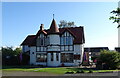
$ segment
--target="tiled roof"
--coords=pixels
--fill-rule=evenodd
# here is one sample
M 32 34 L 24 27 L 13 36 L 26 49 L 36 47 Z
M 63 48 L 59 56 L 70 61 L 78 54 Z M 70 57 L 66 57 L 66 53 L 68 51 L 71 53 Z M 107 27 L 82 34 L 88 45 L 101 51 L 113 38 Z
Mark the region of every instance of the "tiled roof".
M 75 36 L 74 40 L 74 44 L 80 44 L 85 43 L 84 32 L 84 31 L 83 27 L 71 27 L 67 28 L 60 28 L 59 30 L 60 32 L 58 33 L 63 34 L 63 32 L 68 31 L 73 35 L 74 38 Z M 39 30 L 36 35 L 30 35 L 26 37 L 26 38 L 21 45 L 25 45 L 34 46 L 36 45 L 36 40 L 37 36 L 41 33 L 44 33 L 46 36 L 47 34 L 50 30 L 45 30 L 43 31 Z
M 34 46 L 36 45 L 36 39 L 39 34 L 40 36 L 40 33 L 42 33 L 46 35 L 51 34 L 57 34 L 61 35 L 62 34 L 66 31 L 68 31 L 74 38 L 74 42 L 73 40 L 74 44 L 81 44 L 85 43 L 84 32 L 84 31 L 83 27 L 79 26 L 81 27 L 73 27 L 63 28 L 59 28 L 59 30 L 54 19 L 53 20 L 51 24 L 50 29 L 46 30 L 42 30 L 40 29 L 37 33 L 36 35 L 30 35 L 26 37 L 26 38 L 21 45 L 25 45 Z
M 102 50 L 109 50 L 109 48 L 107 47 L 91 47 L 87 48 L 84 48 L 84 52 L 100 52 Z
M 56 23 L 54 19 L 53 20 L 50 27 L 49 34 L 59 33 L 59 30 Z
M 75 36 L 74 43 L 75 44 L 80 44 L 85 43 L 84 32 L 84 31 L 83 27 L 71 27 L 67 28 L 61 28 L 59 29 L 61 34 L 66 31 L 68 30 L 73 36 L 74 38 Z
M 24 41 L 23 41 L 21 45 L 33 45 L 36 37 L 36 35 L 28 35 Z

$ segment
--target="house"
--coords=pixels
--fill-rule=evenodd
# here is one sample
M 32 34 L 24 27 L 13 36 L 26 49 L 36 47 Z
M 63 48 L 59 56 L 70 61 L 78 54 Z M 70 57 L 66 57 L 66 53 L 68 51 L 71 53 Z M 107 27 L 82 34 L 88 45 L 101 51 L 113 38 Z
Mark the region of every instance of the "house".
M 96 61 L 96 57 L 98 57 L 99 56 L 101 51 L 104 50 L 109 50 L 109 48 L 107 47 L 87 47 L 85 48 L 84 49 L 84 53 L 83 57 L 85 56 L 85 58 L 83 58 L 83 59 L 83 63 L 85 60 L 87 65 L 88 64 L 91 62 L 95 62 Z
M 36 65 L 53 66 L 78 66 L 82 61 L 83 54 L 84 48 L 85 39 L 84 36 L 84 28 L 82 26 L 78 27 L 72 27 L 62 28 L 58 28 L 55 20 L 53 19 L 49 29 L 44 29 L 44 25 L 42 23 L 39 30 L 36 35 L 28 35 L 24 41 L 23 41 L 21 45 L 22 45 L 22 51 L 25 52 L 29 52 L 30 54 L 30 64 L 32 65 Z

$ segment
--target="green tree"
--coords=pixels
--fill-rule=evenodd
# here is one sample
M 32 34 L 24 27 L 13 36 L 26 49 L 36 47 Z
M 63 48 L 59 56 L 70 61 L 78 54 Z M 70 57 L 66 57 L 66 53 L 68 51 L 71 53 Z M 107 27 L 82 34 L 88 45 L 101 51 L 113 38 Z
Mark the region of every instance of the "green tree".
M 120 16 L 119 18 L 120 12 L 120 8 L 117 8 L 117 9 L 110 12 L 110 13 L 114 14 L 114 16 L 110 16 L 110 18 L 108 19 L 113 20 L 113 23 L 119 23 L 120 21 Z M 118 27 L 119 27 L 119 26 L 118 25 Z
M 120 65 L 120 53 L 119 52 L 111 51 L 104 50 L 102 51 L 101 52 L 99 59 L 101 62 L 107 65 L 109 69 L 115 69 L 119 67 Z
M 16 48 L 14 51 L 14 55 L 19 55 L 22 51 L 22 49 L 20 48 Z
M 68 22 L 64 20 L 61 20 L 59 25 L 58 23 L 60 29 L 61 28 L 62 28 L 75 26 L 74 22 L 69 22 L 71 21 Z
M 22 50 L 20 49 L 22 48 L 17 48 L 14 50 L 13 51 L 12 47 L 4 47 L 6 48 L 2 47 L 1 49 L 2 53 L 2 64 L 5 65 L 19 65 L 20 61 L 19 55 Z

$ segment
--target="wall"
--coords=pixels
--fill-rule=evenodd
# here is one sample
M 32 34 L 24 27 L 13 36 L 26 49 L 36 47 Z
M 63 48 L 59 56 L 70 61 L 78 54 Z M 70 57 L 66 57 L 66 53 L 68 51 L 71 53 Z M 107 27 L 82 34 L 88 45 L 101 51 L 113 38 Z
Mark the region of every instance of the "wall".
M 30 47 L 30 64 L 35 65 L 36 65 L 36 47 Z
M 22 51 L 25 52 L 29 51 L 31 49 L 27 46 L 29 45 L 23 45 L 22 47 Z
M 60 66 L 61 65 L 60 62 L 60 52 L 59 55 L 59 61 L 56 60 L 56 53 L 53 53 L 53 61 L 51 61 L 51 53 L 48 53 L 47 56 L 47 66 Z
M 83 55 L 84 50 L 83 52 L 84 48 L 83 50 L 84 46 L 83 44 L 79 45 L 81 44 L 75 44 L 74 47 L 74 54 L 80 54 L 81 57 L 80 62 L 82 62 L 83 57 L 82 59 Z
M 51 44 L 60 44 L 60 36 L 55 34 L 51 34 L 49 35 L 50 43 Z

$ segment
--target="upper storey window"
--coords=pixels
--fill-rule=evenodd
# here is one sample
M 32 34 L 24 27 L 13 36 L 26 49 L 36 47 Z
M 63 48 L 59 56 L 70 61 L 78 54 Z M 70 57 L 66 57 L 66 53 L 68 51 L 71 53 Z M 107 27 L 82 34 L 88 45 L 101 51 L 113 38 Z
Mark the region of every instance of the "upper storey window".
M 37 39 L 37 46 L 45 46 L 49 44 L 50 42 L 49 41 L 49 37 L 48 37 L 45 35 L 44 34 L 40 34 Z
M 40 34 L 37 39 L 37 46 L 45 46 L 46 42 L 45 44 L 46 36 L 44 34 Z
M 61 39 L 60 43 L 61 41 L 61 45 L 73 45 L 73 39 L 72 35 L 68 32 L 65 32 L 61 37 L 60 41 Z

